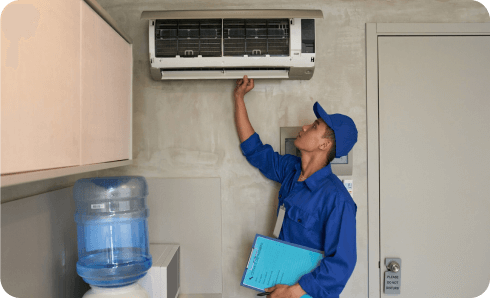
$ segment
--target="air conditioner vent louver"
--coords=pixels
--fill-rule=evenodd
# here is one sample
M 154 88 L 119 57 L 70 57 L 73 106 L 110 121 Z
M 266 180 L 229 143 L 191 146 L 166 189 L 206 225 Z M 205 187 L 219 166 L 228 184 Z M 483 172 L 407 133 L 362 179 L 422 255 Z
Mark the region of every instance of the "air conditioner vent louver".
M 234 67 L 224 68 L 213 68 L 209 67 L 205 68 L 206 67 L 200 68 L 194 67 L 192 68 L 172 68 L 174 69 L 168 68 L 162 68 L 161 70 L 168 72 L 169 71 L 218 71 L 239 70 L 247 71 L 264 70 L 281 70 L 288 71 L 291 69 L 289 68 L 267 67 L 253 68 Z
M 221 19 L 205 19 L 199 20 L 183 19 L 181 20 L 156 20 L 155 29 L 155 49 L 156 57 L 175 57 L 178 55 L 182 57 L 196 57 L 201 54 L 204 57 L 221 57 L 221 43 L 222 23 Z

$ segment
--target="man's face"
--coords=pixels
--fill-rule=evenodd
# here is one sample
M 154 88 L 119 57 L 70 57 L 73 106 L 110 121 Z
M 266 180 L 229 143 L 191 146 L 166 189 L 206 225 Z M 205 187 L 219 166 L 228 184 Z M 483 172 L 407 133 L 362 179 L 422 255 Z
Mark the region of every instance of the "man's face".
M 308 125 L 304 125 L 298 135 L 293 144 L 299 149 L 303 151 L 312 152 L 318 150 L 326 150 L 328 145 L 327 139 L 323 138 L 326 131 L 326 125 L 324 121 L 319 118 L 312 123 Z

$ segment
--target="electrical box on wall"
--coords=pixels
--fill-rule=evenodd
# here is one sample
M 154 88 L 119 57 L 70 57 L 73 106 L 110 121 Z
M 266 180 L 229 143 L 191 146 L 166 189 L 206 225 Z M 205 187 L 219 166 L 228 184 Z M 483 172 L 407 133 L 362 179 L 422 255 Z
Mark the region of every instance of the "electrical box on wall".
M 313 76 L 317 49 L 315 35 L 315 18 L 323 18 L 322 10 L 205 10 L 201 11 L 142 11 L 141 19 L 149 20 L 149 54 L 151 75 L 154 80 L 215 79 L 239 79 L 246 75 L 250 78 L 262 78 L 308 80 Z
M 280 127 L 280 143 L 281 147 L 280 151 L 280 155 L 289 154 L 301 157 L 300 150 L 295 147 L 294 142 L 298 133 L 302 129 L 301 125 L 296 127 Z M 339 158 L 335 158 L 331 163 L 332 172 L 338 176 L 351 176 L 353 167 L 353 155 L 351 150 L 347 155 Z

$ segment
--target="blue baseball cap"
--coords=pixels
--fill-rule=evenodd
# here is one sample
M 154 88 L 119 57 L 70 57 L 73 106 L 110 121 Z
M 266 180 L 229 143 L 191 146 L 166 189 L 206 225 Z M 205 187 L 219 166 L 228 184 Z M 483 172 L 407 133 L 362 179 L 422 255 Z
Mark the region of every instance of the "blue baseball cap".
M 354 122 L 351 118 L 345 115 L 339 114 L 327 114 L 318 102 L 314 103 L 313 110 L 317 118 L 323 119 L 328 126 L 334 131 L 336 144 L 336 153 L 335 157 L 338 158 L 347 155 L 357 141 L 358 132 Z

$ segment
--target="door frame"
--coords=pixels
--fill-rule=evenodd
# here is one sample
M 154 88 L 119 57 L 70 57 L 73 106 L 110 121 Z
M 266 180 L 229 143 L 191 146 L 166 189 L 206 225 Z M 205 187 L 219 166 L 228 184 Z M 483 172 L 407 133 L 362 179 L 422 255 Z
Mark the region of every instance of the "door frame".
M 384 265 L 381 259 L 380 250 L 380 192 L 379 149 L 379 103 L 378 80 L 378 37 L 394 35 L 399 36 L 413 36 L 470 35 L 487 35 L 490 30 L 490 23 L 366 23 L 365 31 L 366 51 L 366 92 L 367 168 L 367 188 L 368 210 L 368 297 L 381 297 L 382 291 L 383 274 L 386 270 Z

